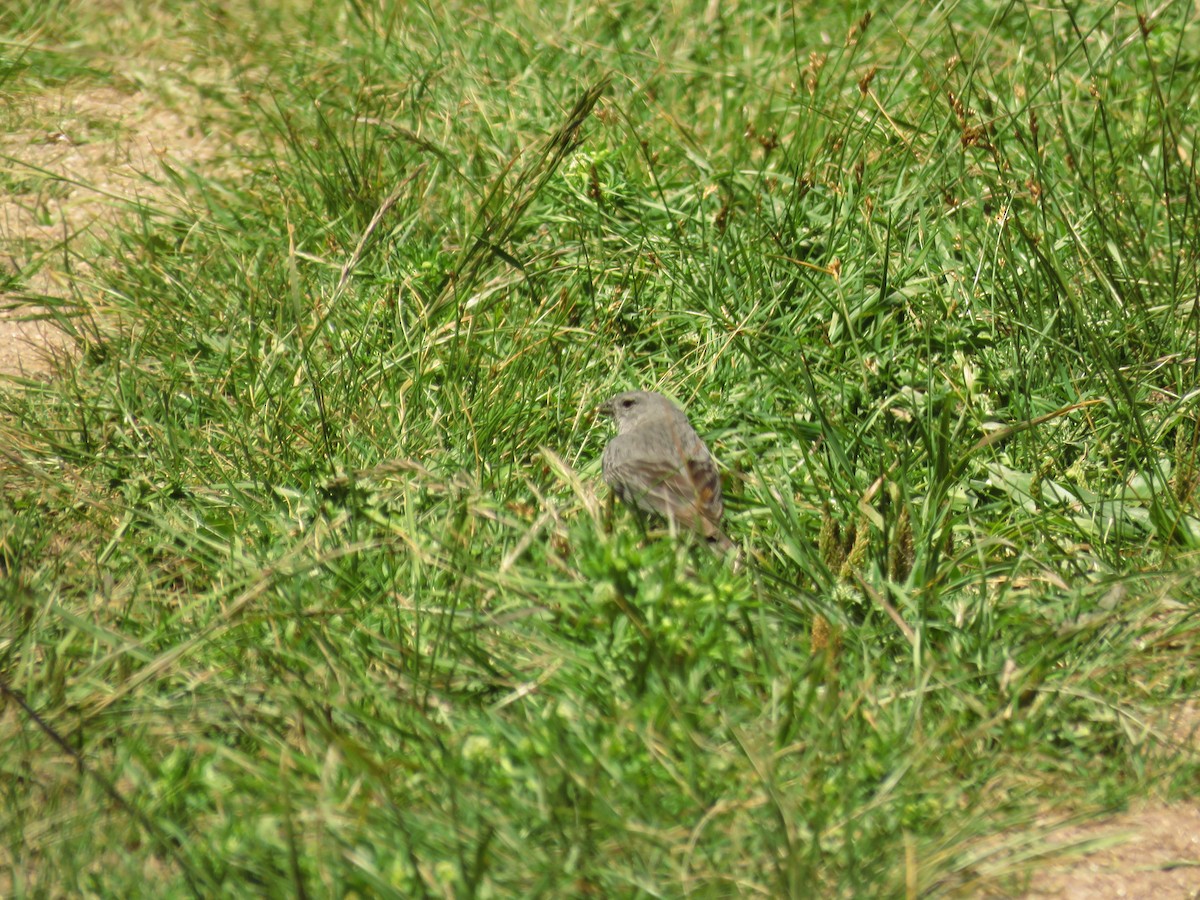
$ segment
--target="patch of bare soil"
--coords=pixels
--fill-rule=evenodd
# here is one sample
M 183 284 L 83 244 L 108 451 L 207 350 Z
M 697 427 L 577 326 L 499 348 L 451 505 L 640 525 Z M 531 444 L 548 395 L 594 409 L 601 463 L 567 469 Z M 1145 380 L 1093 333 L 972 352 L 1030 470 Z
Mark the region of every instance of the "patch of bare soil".
M 36 297 L 70 298 L 72 280 L 86 273 L 78 255 L 87 253 L 88 236 L 100 234 L 134 203 L 154 198 L 162 190 L 145 174 L 157 172 L 162 161 L 188 165 L 213 157 L 225 142 L 176 111 L 162 108 L 141 93 L 126 93 L 110 88 L 98 88 L 65 94 L 17 99 L 15 103 L 26 105 L 18 117 L 29 125 L 0 134 L 0 376 L 45 377 L 52 354 L 67 347 L 66 337 L 48 322 L 32 319 L 45 312 Z
M 0 376 L 14 376 L 31 378 L 45 375 L 50 368 L 51 350 L 63 348 L 65 338 L 60 331 L 42 322 L 25 320 L 19 317 L 20 313 L 0 308 Z M 0 303 L 7 303 L 1 298 Z
M 1134 810 L 1088 822 L 1053 828 L 1038 854 L 1038 862 L 1023 879 L 1016 893 L 986 891 L 981 898 L 1019 897 L 1023 900 L 1143 900 L 1200 900 L 1200 794 L 1194 802 L 1168 805 L 1147 804 Z M 1190 701 L 1168 713 L 1159 734 L 1165 752 L 1189 754 L 1200 750 L 1200 701 Z
M 1031 900 L 1109 900 L 1116 898 L 1156 900 L 1182 900 L 1200 897 L 1200 805 L 1188 805 L 1146 809 L 1115 816 L 1106 820 L 1055 831 L 1055 845 L 1071 856 L 1038 870 L 1031 879 L 1031 887 L 1022 896 Z

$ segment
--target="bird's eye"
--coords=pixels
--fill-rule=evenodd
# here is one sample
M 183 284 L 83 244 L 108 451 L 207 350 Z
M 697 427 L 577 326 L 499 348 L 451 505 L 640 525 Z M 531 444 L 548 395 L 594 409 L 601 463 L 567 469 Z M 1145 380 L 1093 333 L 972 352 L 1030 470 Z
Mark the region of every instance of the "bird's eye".
M 621 401 L 622 408 L 628 409 L 634 406 L 636 402 L 633 398 L 626 398 Z

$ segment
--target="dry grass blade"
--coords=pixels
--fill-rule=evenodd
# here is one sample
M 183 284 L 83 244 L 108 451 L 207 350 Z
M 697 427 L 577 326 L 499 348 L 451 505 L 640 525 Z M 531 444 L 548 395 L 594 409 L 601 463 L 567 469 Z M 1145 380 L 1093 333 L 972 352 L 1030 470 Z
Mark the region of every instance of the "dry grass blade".
M 341 291 L 347 282 L 353 270 L 357 265 L 368 241 L 387 213 L 400 198 L 405 188 L 424 170 L 425 166 L 419 166 L 396 186 L 379 207 L 361 236 L 351 255 L 343 266 L 336 290 Z
M 510 265 L 522 270 L 522 264 L 501 246 L 509 239 L 530 205 L 563 161 L 579 144 L 579 131 L 609 84 L 607 77 L 591 87 L 578 99 L 563 123 L 541 146 L 535 158 L 520 172 L 511 190 L 505 194 L 502 181 L 512 165 L 498 176 L 477 217 L 472 239 L 462 253 L 459 263 L 449 275 L 430 312 L 435 315 L 457 299 L 468 295 L 481 276 L 486 261 L 490 255 L 497 255 Z
M 1000 428 L 984 436 L 972 447 L 970 453 L 977 451 L 1019 433 L 1080 409 L 1090 407 L 1105 401 L 1098 399 L 1093 399 L 1069 405 L 1029 420 Z

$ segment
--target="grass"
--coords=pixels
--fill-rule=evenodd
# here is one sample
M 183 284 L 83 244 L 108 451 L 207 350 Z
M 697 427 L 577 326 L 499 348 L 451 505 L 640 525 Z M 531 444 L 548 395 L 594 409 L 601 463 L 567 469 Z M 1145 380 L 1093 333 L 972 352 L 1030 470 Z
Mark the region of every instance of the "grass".
M 1168 3 L 1142 22 L 1126 6 L 902 5 L 893 13 L 845 4 L 534 5 L 192 5 L 165 0 L 137 19 L 74 2 L 7 21 L 0 89 L 21 98 L 59 87 L 130 86 L 126 57 L 156 75 L 137 84 L 173 107 L 194 95 L 229 142 L 228 158 L 186 164 L 167 156 L 115 228 L 68 244 L 77 277 L 51 307 L 78 347 L 49 383 L 13 382 L 0 395 L 0 548 L 4 891 L 13 895 L 194 895 L 1001 896 L 1019 893 L 1051 822 L 1120 807 L 1139 797 L 1193 798 L 1197 761 L 1161 723 L 1196 691 L 1198 200 L 1191 126 L 1200 36 L 1190 4 Z M 641 530 L 596 487 L 605 431 L 588 411 L 626 387 L 658 388 L 679 397 L 725 469 L 729 532 L 750 550 L 744 571 Z M 171 77 L 144 62 L 188 53 Z M 49 263 L 32 250 L 6 278 Z

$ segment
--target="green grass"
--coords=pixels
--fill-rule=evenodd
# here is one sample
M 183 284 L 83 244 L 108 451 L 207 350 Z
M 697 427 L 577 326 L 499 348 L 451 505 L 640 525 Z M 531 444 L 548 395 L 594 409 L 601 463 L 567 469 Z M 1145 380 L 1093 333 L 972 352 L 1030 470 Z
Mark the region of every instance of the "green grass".
M 67 245 L 78 277 L 52 308 L 79 350 L 50 383 L 12 382 L 0 395 L 0 677 L 0 852 L 7 893 L 184 896 L 926 896 L 1018 893 L 1050 820 L 1114 809 L 1140 797 L 1194 798 L 1197 758 L 1162 730 L 1163 715 L 1197 692 L 1197 306 L 1200 212 L 1191 111 L 1200 100 L 1200 33 L 1191 3 L 1168 4 L 1144 30 L 1126 5 L 908 4 L 891 13 L 851 4 L 575 4 L 547 14 L 536 5 L 282 4 L 270 11 L 163 1 L 133 26 L 74 2 L 35 22 L 4 18 L 2 89 L 17 97 L 106 83 L 128 90 L 133 56 L 172 109 L 193 94 L 239 149 L 219 165 L 164 163 L 114 229 Z M 597 461 L 608 434 L 589 411 L 628 387 L 659 388 L 680 398 L 726 470 L 728 531 L 750 551 L 745 570 L 639 530 L 633 516 L 605 511 Z M 148 62 L 187 47 L 174 82 Z M 33 250 L 5 278 L 48 263 Z M 64 73 L 64 47 L 87 65 Z

